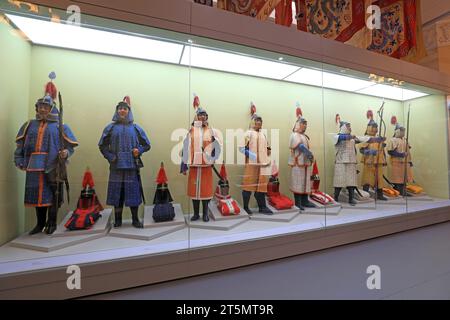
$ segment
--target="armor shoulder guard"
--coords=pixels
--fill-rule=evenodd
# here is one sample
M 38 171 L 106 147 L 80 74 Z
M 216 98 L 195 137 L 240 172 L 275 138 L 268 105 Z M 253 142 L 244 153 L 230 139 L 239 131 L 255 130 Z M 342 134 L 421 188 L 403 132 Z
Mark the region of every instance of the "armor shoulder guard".
M 101 137 L 98 144 L 100 147 L 103 144 L 104 140 L 110 133 L 111 132 L 114 125 L 113 121 L 112 123 L 108 124 L 104 129 Z
M 222 145 L 222 142 L 219 136 L 214 128 L 209 128 L 209 129 L 211 133 L 211 137 L 214 138 L 214 142 L 215 141 L 220 145 Z
M 75 136 L 68 125 L 66 124 L 63 125 L 64 140 L 65 140 L 69 143 L 75 146 L 78 146 L 78 142 Z
M 134 127 L 136 131 L 143 140 L 149 145 L 150 145 L 150 141 L 147 136 L 145 132 L 139 125 L 135 124 L 133 124 Z
M 336 145 L 337 145 L 337 144 L 339 141 L 339 134 L 335 135 L 332 137 L 333 144 Z
M 18 141 L 24 138 L 25 137 L 29 126 L 31 122 L 31 120 L 28 121 L 22 125 L 18 132 L 17 136 L 15 141 Z

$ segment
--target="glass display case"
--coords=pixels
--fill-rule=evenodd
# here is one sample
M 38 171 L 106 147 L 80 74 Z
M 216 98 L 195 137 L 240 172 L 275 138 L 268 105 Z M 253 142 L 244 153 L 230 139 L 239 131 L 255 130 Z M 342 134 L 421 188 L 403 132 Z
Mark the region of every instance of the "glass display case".
M 356 230 L 368 222 L 394 221 L 406 228 L 408 215 L 449 207 L 448 150 L 448 117 L 446 92 L 377 74 L 209 38 L 84 14 L 79 24 L 65 11 L 31 4 L 2 2 L 0 8 L 0 78 L 3 134 L 1 138 L 2 164 L 0 227 L 0 274 L 12 293 L 15 289 L 11 279 L 22 274 L 76 265 L 85 265 L 145 257 L 160 259 L 167 265 L 183 260 L 196 261 L 188 272 L 154 273 L 151 278 L 136 280 L 120 287 L 149 283 L 236 266 L 232 262 L 201 265 L 202 249 L 217 249 L 234 261 L 255 245 L 255 257 L 276 246 L 269 241 L 301 235 L 307 239 L 319 239 L 325 230 Z M 48 164 L 52 147 L 56 152 L 70 148 L 67 164 L 69 190 L 62 181 L 58 184 L 63 202 L 58 211 L 54 230 L 47 229 L 56 193 L 50 188 L 46 199 L 46 183 L 50 186 L 52 165 L 36 171 L 30 154 L 45 153 Z M 53 92 L 47 82 L 54 84 L 61 97 L 54 96 L 50 105 L 59 111 L 63 100 L 63 122 L 72 132 L 60 130 L 58 113 L 53 121 L 40 119 L 38 109 Z M 93 187 L 101 206 L 95 207 L 101 217 L 86 223 L 72 212 L 85 213 L 82 200 L 92 194 Z M 279 257 L 302 253 L 286 245 L 286 250 L 267 258 Z M 327 247 L 347 242 L 337 237 Z M 22 169 L 16 159 L 21 157 L 27 161 Z M 127 118 L 121 118 L 120 110 L 128 110 Z M 306 250 L 322 248 L 316 242 Z M 92 174 L 93 182 L 85 177 L 86 171 Z M 117 289 L 112 285 L 98 290 Z M 265 260 L 260 257 L 244 263 Z M 47 218 L 40 216 L 48 208 Z M 71 218 L 76 227 L 70 228 Z

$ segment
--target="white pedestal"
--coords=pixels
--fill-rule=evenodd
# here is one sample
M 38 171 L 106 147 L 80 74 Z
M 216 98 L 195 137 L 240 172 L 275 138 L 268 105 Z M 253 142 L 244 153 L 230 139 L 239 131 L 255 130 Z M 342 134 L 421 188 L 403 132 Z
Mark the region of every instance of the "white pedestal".
M 131 219 L 123 222 L 122 226 L 118 228 L 111 228 L 109 235 L 115 237 L 135 239 L 148 241 L 168 234 L 185 228 L 185 224 L 177 225 L 171 225 L 143 228 L 136 228 L 131 225 Z
M 214 230 L 218 230 L 227 231 L 232 229 L 248 221 L 249 221 L 249 217 L 245 217 L 241 219 L 229 219 L 216 221 L 216 220 L 211 219 L 207 222 L 202 221 L 202 216 L 200 213 L 200 219 L 196 221 L 191 221 L 189 220 L 192 215 L 190 216 L 186 216 L 187 224 L 192 228 L 209 229 Z
M 434 201 L 433 198 L 432 198 L 425 193 L 423 192 L 424 193 L 417 194 L 407 193 L 411 195 L 412 196 L 407 197 L 408 200 L 421 201 Z
M 276 222 L 289 222 L 291 221 L 300 214 L 299 212 L 299 208 L 295 206 L 289 209 L 282 210 L 278 210 L 274 207 L 270 205 L 269 201 L 266 198 L 266 205 L 273 213 L 272 215 L 268 215 L 259 213 L 259 209 L 258 208 L 252 209 L 253 214 L 249 217 L 253 220 L 265 221 Z
M 65 248 L 82 243 L 92 240 L 100 238 L 106 235 L 107 230 L 102 233 L 96 233 L 84 235 L 63 236 L 59 237 L 53 237 L 44 233 L 40 233 L 32 235 L 24 234 L 9 243 L 10 245 L 15 247 L 45 252 L 49 252 Z
M 330 207 L 316 208 L 305 208 L 305 210 L 301 211 L 300 210 L 300 214 L 305 214 L 328 215 L 338 215 L 342 209 L 342 206 L 338 203 L 336 203 L 337 205 L 338 206 L 334 205 Z

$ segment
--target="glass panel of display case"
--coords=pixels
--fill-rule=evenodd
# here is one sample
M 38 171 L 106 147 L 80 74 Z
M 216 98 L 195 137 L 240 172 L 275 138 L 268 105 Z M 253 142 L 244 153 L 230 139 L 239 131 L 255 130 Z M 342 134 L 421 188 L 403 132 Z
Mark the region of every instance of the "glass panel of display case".
M 206 245 L 229 243 L 320 229 L 325 225 L 325 205 L 320 202 L 328 200 L 325 194 L 320 193 L 320 170 L 324 168 L 322 123 L 323 117 L 321 63 L 228 43 L 193 36 L 190 59 L 182 57 L 181 64 L 191 64 L 191 98 L 194 104 L 191 113 L 194 131 L 198 112 L 207 112 L 208 124 L 204 124 L 205 152 L 203 162 L 211 158 L 214 168 L 196 167 L 196 181 L 188 182 L 199 187 L 191 191 L 193 214 L 198 213 L 198 220 L 190 222 L 190 248 L 197 248 Z M 209 205 L 209 216 L 205 220 L 205 213 L 204 204 Z M 301 71 L 310 73 L 305 76 Z
M 327 142 L 327 153 L 335 162 L 327 161 L 330 171 L 328 190 L 338 196 L 345 210 L 337 217 L 327 216 L 327 226 L 364 220 L 375 219 L 422 210 L 428 205 L 430 208 L 442 205 L 439 199 L 448 200 L 447 116 L 444 95 L 434 90 L 406 83 L 402 81 L 373 74 L 367 74 L 333 66 L 324 65 L 324 78 L 330 77 L 330 83 L 324 80 L 324 103 L 327 116 L 329 134 L 333 139 Z M 341 165 L 337 163 L 341 153 L 348 153 L 344 158 L 352 173 L 347 172 L 348 168 L 341 168 L 346 183 L 340 185 L 339 174 Z M 433 156 L 433 148 L 439 148 L 443 150 L 440 157 Z M 420 123 L 425 120 L 431 129 L 424 132 Z M 333 134 L 331 119 L 335 121 L 337 136 Z M 412 147 L 413 141 L 420 146 L 414 149 L 405 147 L 408 143 Z M 437 138 L 433 138 L 429 130 L 434 130 Z M 337 86 L 333 79 L 342 79 Z M 424 189 L 429 189 L 430 196 Z M 433 164 L 427 168 L 426 163 Z M 345 150 L 344 144 L 350 149 Z M 416 123 L 411 122 L 415 117 Z
M 178 128 L 185 128 L 190 118 L 190 67 L 180 64 L 181 56 L 190 57 L 188 36 L 157 29 L 83 15 L 79 24 L 70 23 L 64 11 L 34 6 L 18 6 L 2 2 L 0 19 L 1 106 L 6 111 L 0 121 L 7 130 L 0 143 L 4 150 L 1 167 L 3 171 L 0 234 L 0 262 L 2 274 L 66 265 L 69 258 L 57 259 L 63 256 L 78 257 L 82 255 L 85 262 L 174 252 L 188 249 L 188 228 L 185 218 L 189 207 L 184 176 L 179 174 Z M 66 169 L 70 188 L 66 188 L 63 169 Z M 56 211 L 56 205 L 60 200 L 63 205 Z
M 393 134 L 392 143 L 389 149 L 397 148 L 398 154 L 391 154 L 391 178 L 405 196 L 408 213 L 414 213 L 419 210 L 436 208 L 443 205 L 449 199 L 448 168 L 448 113 L 446 96 L 439 92 L 419 87 L 420 91 L 429 93 L 425 96 L 419 97 L 412 96 L 404 89 L 403 115 L 396 126 Z M 404 87 L 412 86 L 405 83 Z
M 4 95 L 0 98 L 3 114 L 0 120 L 6 130 L 0 141 L 3 148 L 0 210 L 0 271 L 8 273 L 58 266 L 57 257 L 70 256 L 75 260 L 82 255 L 85 262 L 145 255 L 160 254 L 323 229 L 329 227 L 394 216 L 447 204 L 449 200 L 447 107 L 443 93 L 394 79 L 255 48 L 82 14 L 79 21 L 63 11 L 38 6 L 1 2 L 0 7 L 0 86 Z M 68 190 L 60 175 L 66 166 L 70 185 Z M 62 204 L 56 215 L 54 204 L 61 200 Z M 62 110 L 64 126 L 58 126 Z

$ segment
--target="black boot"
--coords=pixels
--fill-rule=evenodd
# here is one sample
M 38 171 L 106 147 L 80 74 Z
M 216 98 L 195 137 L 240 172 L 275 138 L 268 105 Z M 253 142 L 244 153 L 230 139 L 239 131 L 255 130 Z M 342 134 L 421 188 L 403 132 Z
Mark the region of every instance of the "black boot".
M 265 193 L 259 192 L 255 192 L 254 195 L 257 201 L 257 202 L 259 209 L 259 213 L 265 214 L 268 215 L 272 215 L 273 213 L 267 206 L 266 204 Z
M 352 206 L 354 206 L 358 203 L 354 200 L 355 188 L 356 187 L 347 187 L 348 192 L 349 196 L 349 204 Z
M 53 234 L 57 227 L 56 223 L 58 210 L 61 205 L 63 201 L 64 196 L 63 189 L 63 184 L 60 184 L 58 189 L 58 184 L 56 183 L 56 179 L 54 176 L 57 170 L 52 170 L 47 177 L 52 195 L 53 200 L 51 205 L 48 209 L 48 215 L 46 224 L 44 230 L 45 234 Z M 55 200 L 58 199 L 58 201 Z
M 36 212 L 36 217 L 37 221 L 36 225 L 29 233 L 29 235 L 31 235 L 42 232 L 43 228 L 44 229 L 46 222 L 47 207 L 37 207 L 35 208 Z
M 365 184 L 364 186 L 363 184 L 363 191 L 368 192 L 369 192 L 370 185 L 369 184 Z
M 123 207 L 115 207 L 114 210 L 114 216 L 115 218 L 114 223 L 114 227 L 116 228 L 121 227 L 122 223 L 122 217 Z
M 406 189 L 404 184 L 394 184 L 394 189 L 398 191 L 399 192 L 401 196 L 407 196 L 407 194 Z
M 385 197 L 384 197 L 382 189 L 377 189 L 377 200 L 387 201 L 388 199 Z
M 210 200 L 202 200 L 202 204 L 203 214 L 202 218 L 204 222 L 208 222 L 209 220 L 208 210 L 209 211 L 208 205 Z
M 400 185 L 401 186 L 400 184 L 395 184 L 394 182 L 393 187 L 393 189 L 399 192 L 401 193 L 399 194 L 402 194 L 401 191 Z
M 194 199 L 192 200 L 193 204 L 194 214 L 191 218 L 190 221 L 195 221 L 199 219 L 200 218 L 199 214 L 200 206 L 200 200 L 194 200 Z
M 334 190 L 334 200 L 337 202 L 339 202 L 339 196 L 342 188 L 338 187 L 335 187 Z
M 251 195 L 251 192 L 249 191 L 242 191 L 242 195 L 244 207 L 244 210 L 250 215 L 254 213 L 249 209 L 249 203 Z
M 57 218 L 57 214 L 58 208 L 54 205 L 52 205 L 48 210 L 48 217 L 47 222 L 45 226 L 44 231 L 47 234 L 53 234 L 57 227 L 56 222 Z
M 301 195 L 301 202 L 303 207 L 306 208 L 315 208 L 315 205 L 309 201 L 309 199 L 308 194 L 305 194 Z
M 296 194 L 294 193 L 295 206 L 299 208 L 301 211 L 306 209 L 302 206 L 301 200 L 301 196 L 300 194 Z
M 134 207 L 130 207 L 130 208 L 132 215 L 132 225 L 136 228 L 143 228 L 143 225 L 141 221 L 139 221 L 138 214 L 138 206 Z

